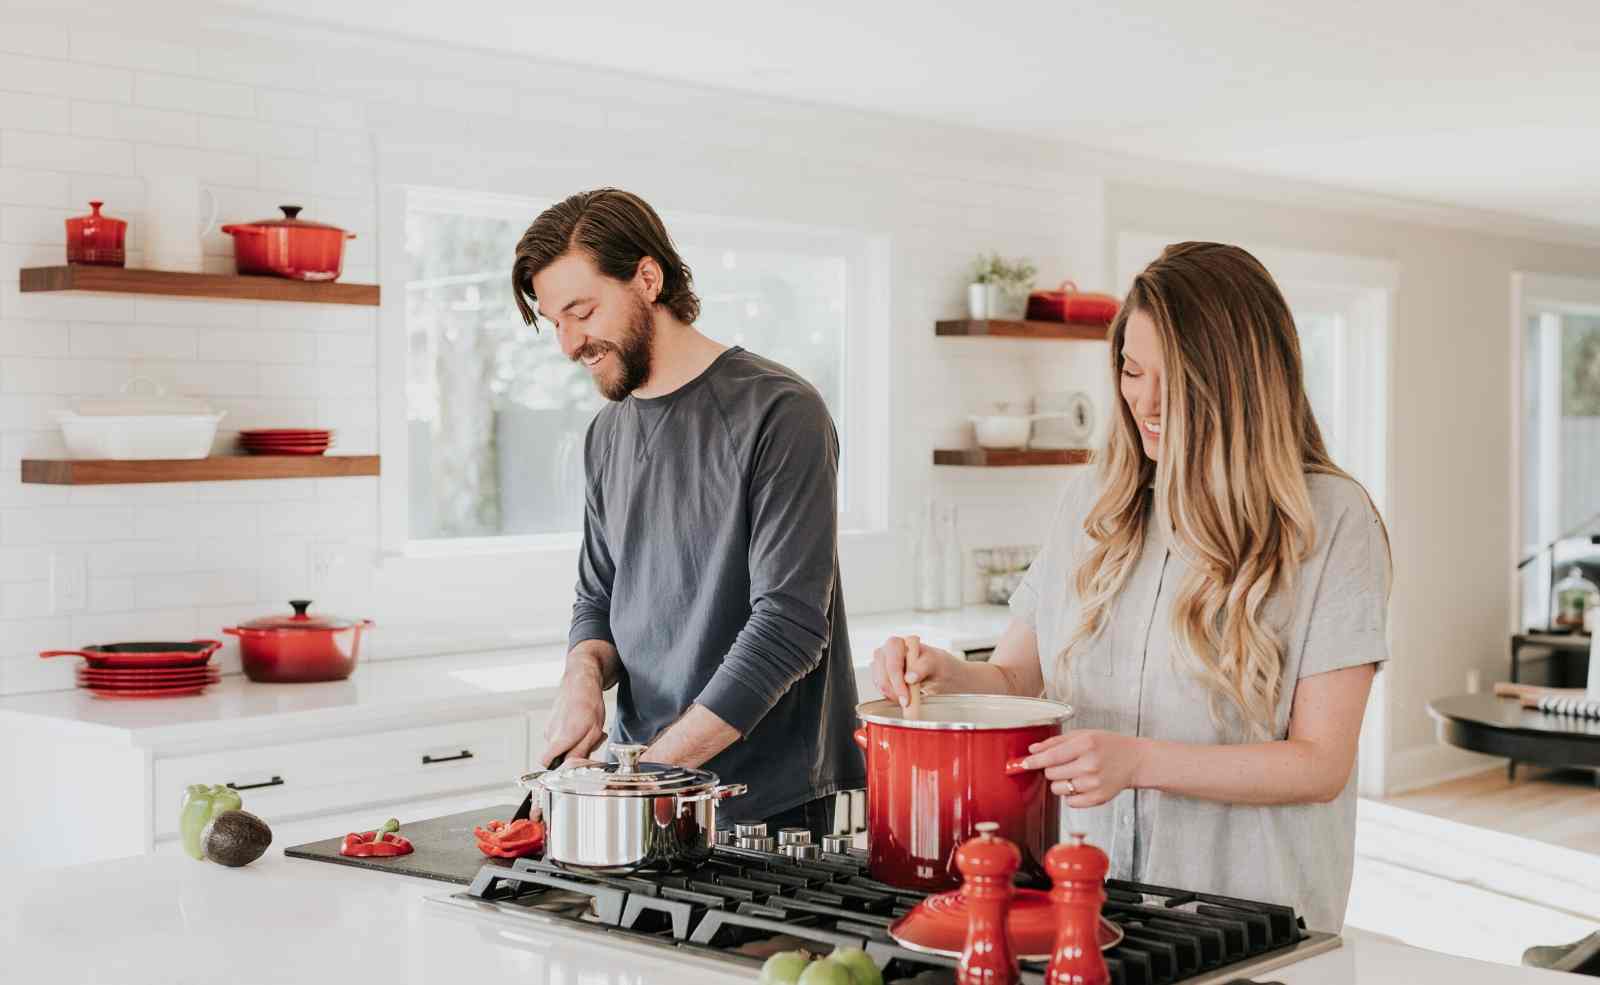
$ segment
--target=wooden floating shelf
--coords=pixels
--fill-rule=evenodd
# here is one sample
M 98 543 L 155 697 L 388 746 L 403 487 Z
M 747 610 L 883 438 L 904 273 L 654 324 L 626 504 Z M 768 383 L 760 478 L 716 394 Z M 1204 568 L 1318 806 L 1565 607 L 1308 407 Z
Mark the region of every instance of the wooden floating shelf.
M 374 476 L 380 473 L 380 456 L 305 455 L 301 456 L 267 456 L 241 455 L 187 460 L 21 460 L 21 478 L 24 483 L 63 485 L 86 485 Z
M 1092 452 L 1087 449 L 1011 449 L 1005 450 L 973 448 L 955 450 L 937 449 L 933 451 L 934 464 L 942 466 L 983 467 L 1062 466 L 1088 464 Z
M 999 337 L 1056 340 L 1104 341 L 1107 337 L 1107 327 L 1099 324 L 990 319 L 984 320 L 959 319 L 936 321 L 936 335 L 948 337 Z
M 20 273 L 21 292 L 87 291 L 237 300 L 302 302 L 378 306 L 380 298 L 380 285 L 332 281 L 312 282 L 270 276 L 210 274 L 84 265 L 23 268 Z

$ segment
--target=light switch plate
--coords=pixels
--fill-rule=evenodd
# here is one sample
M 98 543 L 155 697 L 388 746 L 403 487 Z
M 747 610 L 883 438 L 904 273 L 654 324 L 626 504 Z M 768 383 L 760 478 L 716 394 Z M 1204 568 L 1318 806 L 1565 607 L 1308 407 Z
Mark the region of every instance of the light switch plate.
M 82 550 L 70 549 L 58 549 L 52 552 L 50 560 L 50 605 L 52 614 L 59 614 L 83 611 L 87 604 L 87 572 L 86 555 Z

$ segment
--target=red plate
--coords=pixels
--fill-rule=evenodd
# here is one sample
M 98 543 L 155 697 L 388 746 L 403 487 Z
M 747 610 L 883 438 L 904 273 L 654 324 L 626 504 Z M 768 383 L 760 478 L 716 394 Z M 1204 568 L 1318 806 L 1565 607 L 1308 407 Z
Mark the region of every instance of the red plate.
M 154 671 L 98 671 L 80 668 L 76 677 L 82 681 L 113 683 L 146 682 L 157 684 L 175 681 L 189 681 L 205 679 L 216 679 L 220 677 L 220 671 L 215 668 L 186 669 Z
M 148 680 L 112 681 L 95 679 L 77 678 L 78 686 L 98 689 L 102 688 L 118 690 L 129 689 L 141 690 L 146 689 L 163 689 L 206 685 L 216 683 L 221 679 L 216 676 L 204 676 L 196 678 L 163 680 Z
M 199 694 L 209 685 L 201 684 L 196 686 L 166 689 L 132 690 L 93 688 L 87 688 L 93 696 L 103 699 L 142 699 L 172 697 Z
M 262 449 L 252 448 L 246 450 L 251 454 L 265 456 L 311 456 L 322 455 L 326 452 L 327 448 L 295 449 Z
M 292 450 L 315 449 L 325 449 L 331 446 L 332 442 L 308 442 L 306 443 L 245 443 L 241 446 L 249 450 L 266 450 L 287 449 Z
M 250 429 L 242 430 L 238 433 L 243 437 L 254 439 L 286 437 L 292 438 L 303 437 L 319 437 L 328 436 L 334 433 L 333 429 L 296 429 L 283 428 L 279 429 Z
M 911 950 L 948 956 L 959 957 L 965 944 L 968 922 L 963 891 L 956 890 L 928 897 L 889 927 L 889 934 L 898 943 Z M 1023 960 L 1048 961 L 1053 951 L 1057 927 L 1054 904 L 1046 891 L 1018 888 L 1015 893 L 1007 917 L 1007 927 L 1016 956 Z M 1099 938 L 1102 951 L 1115 946 L 1123 939 L 1123 930 L 1102 917 L 1099 926 Z

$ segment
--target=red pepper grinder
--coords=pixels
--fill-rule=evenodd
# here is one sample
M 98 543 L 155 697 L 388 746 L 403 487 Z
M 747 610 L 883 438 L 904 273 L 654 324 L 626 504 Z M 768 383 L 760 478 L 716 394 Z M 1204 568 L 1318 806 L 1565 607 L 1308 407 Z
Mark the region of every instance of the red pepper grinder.
M 1104 880 L 1109 869 L 1109 859 L 1101 849 L 1087 843 L 1083 833 L 1071 833 L 1071 843 L 1057 844 L 1046 853 L 1045 866 L 1054 884 L 1050 894 L 1056 910 L 1057 935 L 1045 979 L 1046 985 L 1109 985 L 1109 972 L 1100 948 L 1099 931 L 1101 909 L 1105 899 Z
M 1013 843 L 995 835 L 1000 826 L 992 821 L 975 824 L 978 835 L 962 844 L 955 854 L 956 866 L 964 877 L 962 893 L 968 914 L 967 938 L 958 964 L 957 985 L 1010 985 L 1018 980 L 1019 970 L 1008 935 L 1006 918 L 1014 893 L 1013 877 L 1021 862 L 1020 852 Z

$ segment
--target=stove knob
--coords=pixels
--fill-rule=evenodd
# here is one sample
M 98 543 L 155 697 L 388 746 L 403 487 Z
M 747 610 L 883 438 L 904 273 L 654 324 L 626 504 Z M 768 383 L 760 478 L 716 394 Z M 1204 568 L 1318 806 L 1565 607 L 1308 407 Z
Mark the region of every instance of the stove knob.
M 735 834 L 732 830 L 724 829 L 720 829 L 715 832 L 715 844 L 719 846 L 731 846 L 735 844 Z
M 823 836 L 822 843 L 822 851 L 832 854 L 845 854 L 853 844 L 849 835 L 831 834 Z
M 809 829 L 798 827 L 786 827 L 779 829 L 777 838 L 779 846 L 794 845 L 808 845 L 812 843 L 812 835 Z
M 815 860 L 820 858 L 820 851 L 819 847 L 813 844 L 789 845 L 788 847 L 793 853 L 792 857 L 798 860 Z
M 765 837 L 767 833 L 767 826 L 764 822 L 754 821 L 737 821 L 734 825 L 734 833 L 739 839 Z

